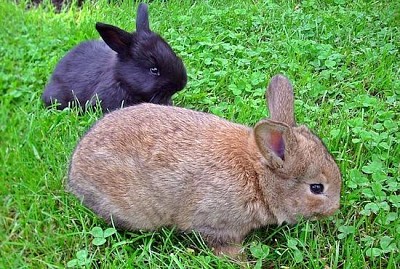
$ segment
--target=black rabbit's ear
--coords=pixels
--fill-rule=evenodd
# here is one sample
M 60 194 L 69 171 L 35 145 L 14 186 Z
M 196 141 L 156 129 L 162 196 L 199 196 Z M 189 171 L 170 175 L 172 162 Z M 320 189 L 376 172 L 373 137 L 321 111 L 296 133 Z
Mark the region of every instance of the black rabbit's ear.
M 149 22 L 148 13 L 148 7 L 146 4 L 142 3 L 138 6 L 136 21 L 136 31 L 141 32 L 141 31 L 150 32 Z
M 130 45 L 132 41 L 132 34 L 129 33 L 115 26 L 110 25 L 101 23 L 96 23 L 96 29 L 99 33 L 104 41 L 111 49 L 120 54 L 124 54 L 128 52 Z

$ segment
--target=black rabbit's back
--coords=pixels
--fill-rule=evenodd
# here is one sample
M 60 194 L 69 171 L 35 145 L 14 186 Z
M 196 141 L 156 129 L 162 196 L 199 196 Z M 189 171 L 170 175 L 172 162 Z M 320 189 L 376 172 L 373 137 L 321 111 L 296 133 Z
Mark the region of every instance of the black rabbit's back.
M 65 56 L 59 62 L 43 95 L 43 99 L 46 105 L 50 105 L 56 98 L 61 109 L 67 107 L 69 102 L 76 100 L 91 100 L 90 103 L 96 102 L 96 98 L 92 95 L 96 92 L 100 93 L 105 91 L 101 88 L 105 89 L 111 87 L 116 83 L 113 79 L 113 71 L 117 58 L 117 54 L 112 50 L 101 40 L 83 42 L 73 49 Z M 80 105 L 86 105 L 81 103 Z

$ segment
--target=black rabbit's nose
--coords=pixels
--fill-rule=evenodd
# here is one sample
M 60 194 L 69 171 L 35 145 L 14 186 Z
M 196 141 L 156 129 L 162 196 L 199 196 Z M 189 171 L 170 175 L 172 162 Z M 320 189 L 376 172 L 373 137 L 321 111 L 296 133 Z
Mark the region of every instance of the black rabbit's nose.
M 186 73 L 183 78 L 182 78 L 180 82 L 172 84 L 170 88 L 171 88 L 173 93 L 177 92 L 181 90 L 186 86 L 187 82 L 187 78 Z
M 187 75 L 185 70 L 184 74 L 184 78 L 182 84 L 182 89 L 186 86 L 187 82 Z
M 187 82 L 187 75 L 185 70 L 183 77 L 182 84 L 181 85 L 181 89 L 182 89 L 186 86 Z
M 175 82 L 170 82 L 164 87 L 164 91 L 165 93 L 169 93 L 171 96 L 175 93 L 182 90 L 186 85 L 187 81 L 186 75 L 183 79 L 174 81 Z
M 182 90 L 186 85 L 187 83 L 187 73 L 185 68 L 182 62 L 181 63 L 175 66 L 175 71 L 173 72 L 175 75 L 175 79 L 169 81 L 171 82 L 170 89 L 174 90 L 175 92 L 178 91 Z

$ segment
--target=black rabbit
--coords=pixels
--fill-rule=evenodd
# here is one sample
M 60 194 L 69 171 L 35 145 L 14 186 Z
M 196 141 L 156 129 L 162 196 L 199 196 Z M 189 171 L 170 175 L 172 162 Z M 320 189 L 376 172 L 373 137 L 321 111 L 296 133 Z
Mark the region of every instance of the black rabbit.
M 144 102 L 148 102 L 167 105 L 172 104 L 171 98 L 174 93 L 181 90 L 185 87 L 187 80 L 186 70 L 182 61 L 163 38 L 150 30 L 148 16 L 148 8 L 146 4 L 141 3 L 137 9 L 136 32 L 129 33 L 117 27 L 101 23 L 96 23 L 96 28 L 103 40 L 94 40 L 81 43 L 60 60 L 42 96 L 44 102 L 48 107 L 57 101 L 57 109 L 63 109 L 71 104 L 83 106 L 94 105 L 99 101 L 104 112 Z

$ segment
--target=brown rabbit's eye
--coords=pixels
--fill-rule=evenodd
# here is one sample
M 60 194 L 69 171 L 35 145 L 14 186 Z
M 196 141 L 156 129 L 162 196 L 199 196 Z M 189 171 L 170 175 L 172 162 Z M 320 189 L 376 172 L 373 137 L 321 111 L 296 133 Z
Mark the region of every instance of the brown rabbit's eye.
M 150 72 L 152 75 L 159 76 L 160 74 L 158 68 L 154 67 L 152 67 L 151 69 L 150 67 Z
M 323 184 L 310 184 L 310 189 L 313 194 L 322 194 L 324 190 L 324 188 Z

